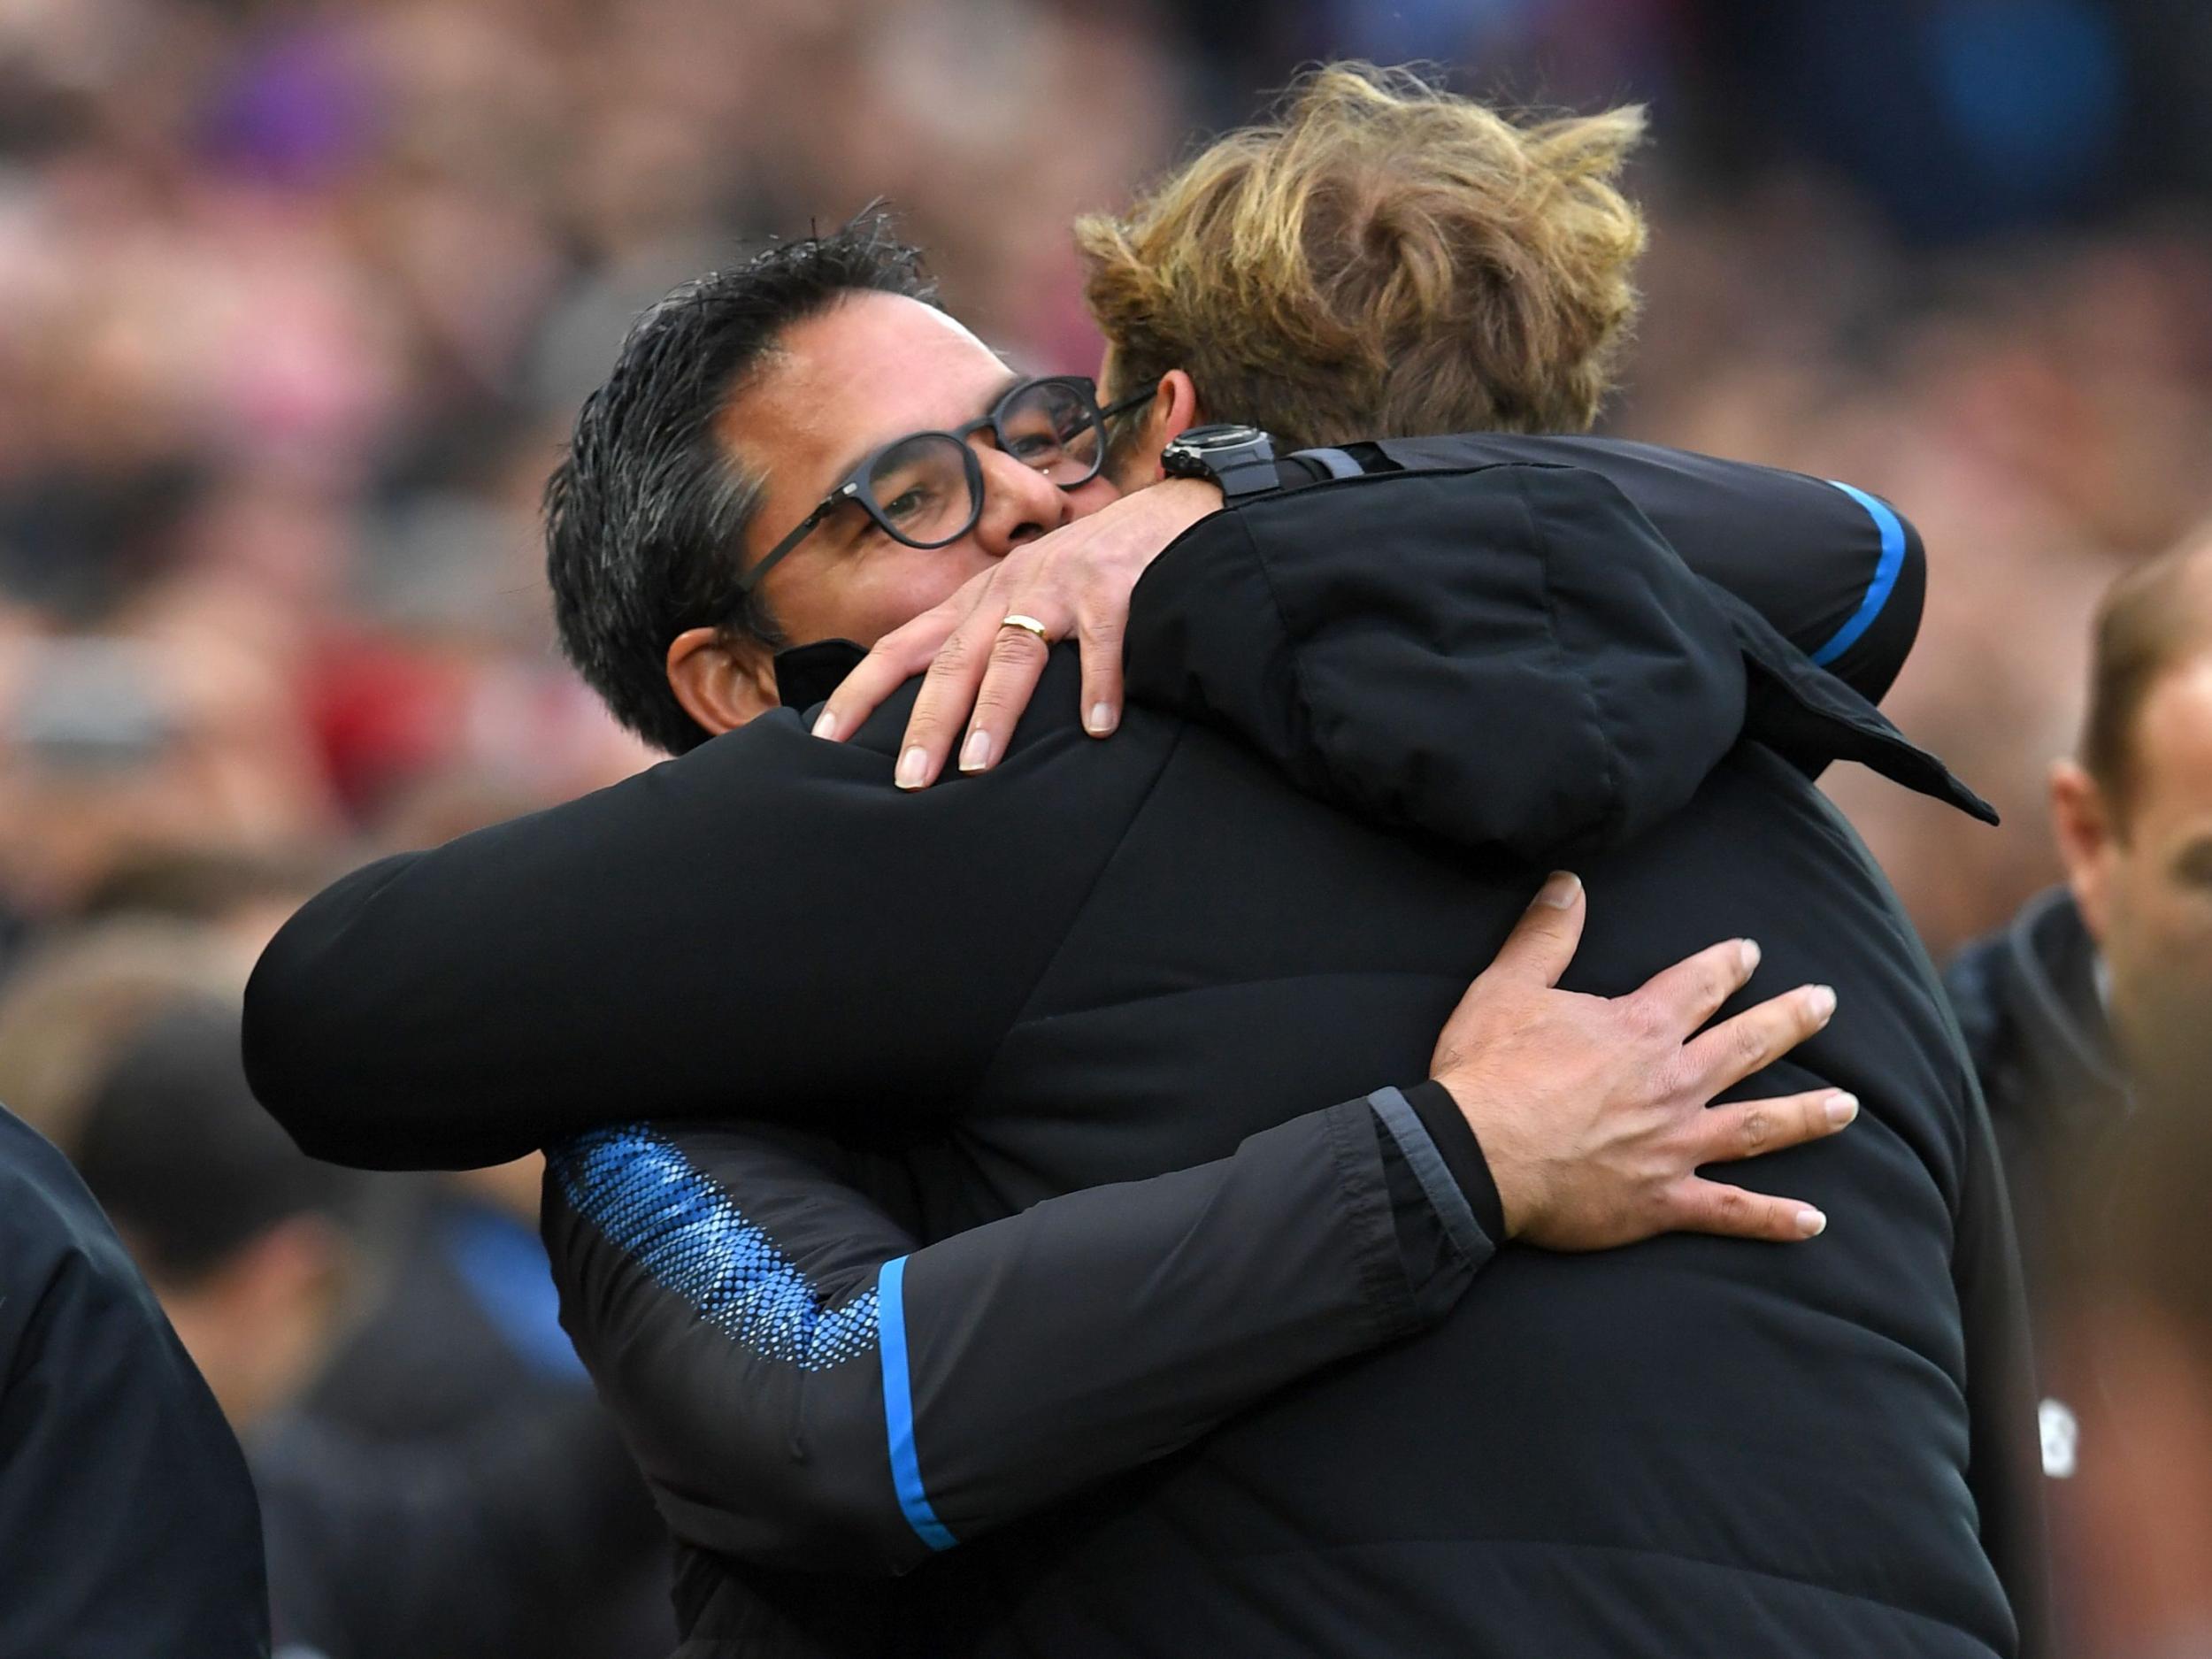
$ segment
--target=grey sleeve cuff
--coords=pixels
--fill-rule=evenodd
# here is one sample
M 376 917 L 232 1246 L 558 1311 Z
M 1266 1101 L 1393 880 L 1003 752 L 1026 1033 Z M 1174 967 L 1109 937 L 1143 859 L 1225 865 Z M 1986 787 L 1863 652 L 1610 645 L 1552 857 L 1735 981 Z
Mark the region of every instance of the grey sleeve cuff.
M 1452 1244 L 1469 1259 L 1480 1260 L 1492 1253 L 1495 1243 L 1478 1221 L 1473 1210 L 1426 1126 L 1400 1089 L 1387 1087 L 1369 1095 L 1369 1105 L 1424 1192 Z

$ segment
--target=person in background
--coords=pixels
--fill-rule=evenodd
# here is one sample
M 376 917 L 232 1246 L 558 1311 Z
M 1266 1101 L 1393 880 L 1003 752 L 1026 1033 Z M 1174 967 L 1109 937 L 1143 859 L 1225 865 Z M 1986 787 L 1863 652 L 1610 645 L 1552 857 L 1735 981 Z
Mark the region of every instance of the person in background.
M 2072 1652 L 2110 1659 L 2202 1659 L 2212 1653 L 2212 1235 L 2203 1196 L 2212 1179 L 2212 1113 L 2207 1113 L 2203 1082 L 2212 1054 L 2201 1021 L 2162 1010 L 2143 1035 L 2129 1037 L 2135 1108 L 2126 1138 L 2108 1156 L 2088 1162 L 2069 1185 L 2085 1243 L 2055 1310 L 2056 1342 L 2093 1381 L 2080 1397 L 2081 1463 L 2068 1507 L 2076 1580 Z
M 669 1546 L 644 1487 L 559 1323 L 557 1294 L 536 1225 L 542 1158 L 437 1178 L 393 1261 L 383 1294 L 332 1358 L 274 1449 L 290 1480 L 314 1488 L 352 1486 L 344 1471 L 365 1457 L 371 1490 L 379 1461 L 419 1457 L 416 1484 L 398 1506 L 363 1504 L 349 1530 L 416 1564 L 404 1617 L 351 1571 L 322 1576 L 348 1626 L 384 1633 L 350 1652 L 403 1659 L 453 1659 L 507 1651 L 557 1659 L 660 1659 L 675 1642 Z M 240 1069 L 236 1099 L 280 1140 L 284 1134 L 254 1103 Z
M 500 1653 L 657 1655 L 671 1643 L 664 1570 L 649 1509 L 553 1318 L 551 1285 L 534 1229 L 511 1213 L 534 1214 L 538 1174 L 527 1165 L 477 1172 L 411 1206 L 387 1282 L 376 1284 L 357 1230 L 371 1179 L 302 1155 L 250 1098 L 240 1058 L 236 994 L 179 995 L 140 1023 L 88 1092 L 71 1151 L 88 1186 L 112 1218 L 246 1449 L 262 1499 L 275 1639 L 288 1650 L 344 1659 Z
M 50 1659 L 246 1659 L 268 1653 L 269 1619 L 259 1517 L 246 1463 L 213 1396 L 84 1183 L 58 1150 L 12 1114 L 0 1108 L 0 1653 Z
M 215 997 L 192 997 L 155 1014 L 127 1041 L 91 1092 L 69 1155 L 134 1256 L 234 1427 L 245 1435 L 300 1395 L 324 1363 L 343 1326 L 357 1274 L 350 1218 L 365 1181 L 357 1173 L 303 1156 L 252 1107 L 237 1056 L 236 1007 Z
M 1989 1104 L 2018 1224 L 2029 1291 L 2039 1317 L 2044 1469 L 2062 1482 L 2091 1467 L 2100 1452 L 2080 1418 L 2111 1391 L 2087 1346 L 2067 1340 L 2070 1283 L 2089 1261 L 2111 1259 L 2101 1233 L 2116 1210 L 2116 1187 L 2097 1203 L 2085 1179 L 2135 1138 L 2135 1079 L 2146 1056 L 2200 1019 L 2212 995 L 2212 527 L 2126 573 L 2106 592 L 2096 614 L 2087 710 L 2078 754 L 2053 764 L 2049 801 L 2067 881 L 2032 900 L 2007 926 L 1969 946 L 1951 964 L 1945 980 Z M 2066 1492 L 2052 1506 L 2062 1556 L 2079 1559 L 2085 1548 L 2083 1501 Z M 2085 1609 L 2096 1600 L 2097 1573 L 2068 1576 Z

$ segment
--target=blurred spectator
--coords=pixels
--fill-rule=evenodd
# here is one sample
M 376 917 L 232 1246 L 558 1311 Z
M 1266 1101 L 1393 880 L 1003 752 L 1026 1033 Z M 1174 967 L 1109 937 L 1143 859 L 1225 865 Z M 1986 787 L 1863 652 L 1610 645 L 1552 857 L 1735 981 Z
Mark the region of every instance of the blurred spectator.
M 179 1336 L 244 1442 L 263 1499 L 277 1639 L 290 1648 L 337 1659 L 423 1659 L 497 1653 L 658 1659 L 673 1640 L 664 1544 L 657 1517 L 557 1325 L 553 1288 L 534 1225 L 539 1172 L 532 1163 L 462 1177 L 410 1211 L 388 1270 L 372 1279 L 356 1225 L 373 1179 L 305 1158 L 251 1098 L 239 1059 L 236 1000 L 175 989 L 115 1046 L 73 1123 L 73 1160 L 145 1272 Z
M 119 1048 L 87 1104 L 71 1150 L 78 1169 L 125 1240 L 230 1422 L 242 1433 L 296 1397 L 321 1365 L 342 1325 L 355 1271 L 349 1224 L 365 1178 L 303 1156 L 252 1099 L 238 1054 L 238 1015 L 233 1001 L 193 997 L 162 1010 Z
M 2078 757 L 2051 767 L 2051 816 L 2068 875 L 2065 887 L 2038 895 L 2005 928 L 1961 952 L 1947 979 L 2003 1146 L 2032 1283 L 2062 1271 L 2085 1242 L 2068 1234 L 2069 1195 L 2078 1168 L 2128 1126 L 2130 1056 L 2153 1035 L 2187 1026 L 2212 1007 L 2212 534 L 2201 534 L 2121 578 L 2097 610 L 2087 715 Z
M 238 995 L 261 941 L 230 942 L 203 929 L 170 919 L 122 917 L 43 941 L 10 979 L 0 983 L 0 1095 L 35 1130 L 66 1151 L 77 1145 L 87 1105 L 113 1056 L 151 1019 L 187 996 Z
M 438 1659 L 508 1651 L 558 1659 L 661 1659 L 674 1641 L 670 1549 L 659 1518 L 558 1323 L 557 1299 L 536 1223 L 542 1160 L 444 1178 L 409 1231 L 382 1294 L 303 1398 L 294 1422 L 256 1465 L 272 1502 L 272 1569 L 283 1565 L 288 1547 L 323 1554 L 314 1607 L 297 1609 L 329 1659 Z M 280 1627 L 287 1611 L 283 1573 L 273 1572 Z
M 2085 1264 L 2108 1260 L 2114 1202 L 2086 1179 L 2141 1135 L 2131 1079 L 2200 1025 L 2212 1002 L 2212 534 L 2200 534 L 2119 580 L 2099 606 L 2080 756 L 2051 768 L 2051 809 L 2068 882 L 2033 899 L 2008 926 L 1960 954 L 1946 979 L 1987 1098 L 2006 1163 L 2033 1304 L 2045 1319 L 2043 1428 L 2047 1471 L 2061 1479 L 2086 1475 L 2115 1450 L 2111 1435 L 2081 1422 L 2109 1392 L 2065 1337 L 2061 1310 Z M 2062 1489 L 2053 1512 L 2068 1555 L 2086 1547 L 2084 1514 Z M 2169 1082 L 2167 1094 L 2202 1103 L 2203 1073 Z
M 2072 1371 L 2091 1379 L 2080 1403 L 2082 1457 L 2067 1540 L 2079 1652 L 2089 1659 L 2200 1659 L 2212 1653 L 2212 1230 L 2203 1197 L 2212 1179 L 2212 1113 L 2205 1109 L 2212 1053 L 2201 1013 L 2159 1030 L 2138 1066 L 2139 1104 L 2123 1146 L 2083 1170 L 2073 1197 L 2086 1211 L 2079 1230 L 2086 1247 L 2054 1310 Z
M 209 1393 L 91 1196 L 57 1149 L 0 1108 L 0 1561 L 6 1563 L 6 1593 L 0 1596 L 0 1653 L 49 1655 L 169 1655 L 180 1659 L 226 1659 L 268 1652 L 268 1609 L 255 1494 L 237 1445 Z

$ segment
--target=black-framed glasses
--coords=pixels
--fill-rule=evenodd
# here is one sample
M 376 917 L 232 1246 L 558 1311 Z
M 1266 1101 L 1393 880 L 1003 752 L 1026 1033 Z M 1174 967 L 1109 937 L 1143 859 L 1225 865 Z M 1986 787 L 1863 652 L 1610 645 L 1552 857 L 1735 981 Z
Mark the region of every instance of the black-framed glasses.
M 1029 465 L 1064 489 L 1074 489 L 1097 477 L 1105 459 L 1105 423 L 1150 401 L 1150 389 L 1100 407 L 1094 380 L 1081 376 L 1051 376 L 1023 380 L 1006 391 L 987 416 L 950 431 L 924 431 L 906 434 L 872 452 L 793 530 L 739 580 L 738 592 L 749 595 L 771 569 L 795 549 L 833 512 L 849 503 L 858 504 L 883 532 L 906 545 L 924 549 L 944 546 L 968 534 L 982 515 L 985 481 L 972 437 L 987 429 L 999 450 Z

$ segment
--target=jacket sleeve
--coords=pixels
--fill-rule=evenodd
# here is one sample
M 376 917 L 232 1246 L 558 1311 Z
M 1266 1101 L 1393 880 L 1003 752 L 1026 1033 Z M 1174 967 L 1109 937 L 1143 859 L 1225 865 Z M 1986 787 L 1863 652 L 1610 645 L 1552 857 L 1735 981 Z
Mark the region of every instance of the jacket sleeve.
M 1971 1089 L 1953 1269 L 1963 1323 L 1971 1439 L 1969 1470 L 1985 1548 L 2006 1591 L 2020 1631 L 2019 1659 L 2055 1659 L 2055 1631 L 2050 1602 L 2049 1559 L 2033 1357 L 2024 1286 L 2004 1179 L 1988 1114 L 1978 1089 Z
M 1580 467 L 1609 480 L 1641 511 L 1693 571 L 1743 599 L 1799 650 L 1875 704 L 1895 681 L 1915 641 L 1925 599 L 1926 560 L 1921 536 L 1913 524 L 1882 498 L 1848 483 L 1649 444 L 1580 436 L 1480 434 L 1461 438 L 1392 441 L 1372 447 L 1394 465 L 1420 467 L 1464 464 L 1470 458 Z
M 555 1150 L 548 1163 L 546 1226 L 566 1325 L 679 1539 L 766 1567 L 894 1573 L 1093 1483 L 1173 1451 L 1278 1386 L 1428 1324 L 1448 1308 L 1493 1249 L 1412 1095 L 1388 1089 L 1256 1133 L 1226 1159 L 1153 1179 L 1069 1194 L 928 1246 L 857 1186 L 850 1155 L 818 1138 L 758 1126 L 684 1125 L 596 1131 Z
M 818 741 L 785 710 L 576 802 L 359 870 L 308 903 L 267 947 L 246 990 L 243 1030 L 245 1067 L 257 1096 L 310 1155 L 368 1167 L 464 1167 L 503 1162 L 572 1134 L 638 1115 L 719 1117 L 741 1096 L 752 1114 L 823 1129 L 850 1124 L 855 1100 L 873 1102 L 866 1127 L 878 1137 L 933 1122 L 971 1092 L 1177 741 L 1174 722 L 1140 717 L 1111 744 L 1095 744 L 1072 720 L 1030 722 L 998 768 L 911 795 L 891 787 L 892 756 L 916 690 L 910 685 L 849 744 Z M 1072 663 L 1050 694 L 1073 710 Z

